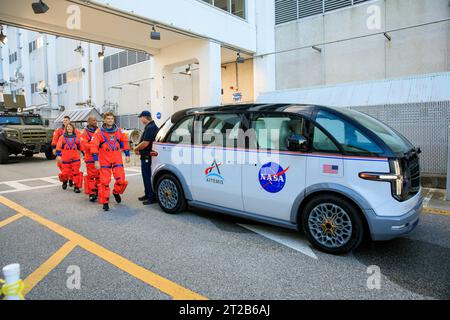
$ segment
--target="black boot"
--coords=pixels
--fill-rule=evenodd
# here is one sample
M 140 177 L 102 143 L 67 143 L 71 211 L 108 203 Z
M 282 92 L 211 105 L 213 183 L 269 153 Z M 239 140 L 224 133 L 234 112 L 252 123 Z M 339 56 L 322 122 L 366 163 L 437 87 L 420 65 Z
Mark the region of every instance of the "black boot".
M 147 196 L 143 196 L 137 199 L 140 201 L 141 202 L 148 200 Z
M 110 204 L 103 204 L 103 210 L 106 212 L 110 210 L 109 205 Z
M 75 193 L 77 194 L 81 193 L 81 192 L 79 188 L 75 187 L 74 190 Z
M 121 196 L 118 194 L 113 194 L 114 197 L 117 203 L 120 204 L 122 201 Z
M 69 180 L 69 187 L 73 187 L 74 185 L 72 180 Z
M 67 182 L 63 182 L 62 187 L 63 190 L 66 190 L 67 188 Z
M 94 203 L 95 202 L 96 202 L 98 198 L 97 199 L 97 195 L 93 194 L 89 196 L 89 201 Z

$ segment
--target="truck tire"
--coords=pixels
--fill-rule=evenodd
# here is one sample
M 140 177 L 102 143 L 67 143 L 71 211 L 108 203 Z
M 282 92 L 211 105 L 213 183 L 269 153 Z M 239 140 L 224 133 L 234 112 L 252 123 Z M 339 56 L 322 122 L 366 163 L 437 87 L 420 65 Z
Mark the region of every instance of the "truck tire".
M 169 214 L 176 214 L 181 212 L 186 209 L 186 200 L 184 196 L 184 192 L 182 187 L 179 181 L 174 175 L 170 174 L 164 174 L 158 181 L 156 185 L 156 193 L 158 200 L 159 205 L 163 211 Z
M 9 153 L 7 148 L 4 144 L 0 142 L 0 164 L 7 164 L 8 162 L 9 157 Z
M 319 195 L 308 202 L 304 208 L 301 218 L 301 222 L 304 233 L 313 246 L 326 253 L 338 255 L 347 253 L 356 249 L 362 242 L 364 235 L 364 225 L 359 210 L 349 201 L 342 197 L 334 195 Z
M 49 160 L 55 160 L 56 158 L 56 157 L 53 153 L 53 149 L 50 147 L 48 147 L 45 152 L 46 159 Z

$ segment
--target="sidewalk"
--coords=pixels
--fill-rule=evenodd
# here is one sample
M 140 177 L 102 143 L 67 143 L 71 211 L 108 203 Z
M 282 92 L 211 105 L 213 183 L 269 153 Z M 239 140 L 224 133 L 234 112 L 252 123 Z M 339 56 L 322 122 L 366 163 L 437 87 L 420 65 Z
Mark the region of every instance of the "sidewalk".
M 446 190 L 440 189 L 423 189 L 423 194 L 425 198 L 423 211 L 424 213 L 441 215 L 450 216 L 450 201 L 445 201 L 446 194 Z

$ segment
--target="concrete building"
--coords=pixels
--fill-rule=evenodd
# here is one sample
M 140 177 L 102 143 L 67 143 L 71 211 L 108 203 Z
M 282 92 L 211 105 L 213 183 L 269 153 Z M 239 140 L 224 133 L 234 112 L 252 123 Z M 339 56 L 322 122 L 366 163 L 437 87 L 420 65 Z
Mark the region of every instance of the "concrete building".
M 128 126 L 137 125 L 134 115 L 143 108 L 151 109 L 160 124 L 177 110 L 193 106 L 215 105 L 236 102 L 287 102 L 320 104 L 356 108 L 380 118 L 403 133 L 424 151 L 424 171 L 439 174 L 445 173 L 450 120 L 450 42 L 450 5 L 448 0 L 203 0 L 143 1 L 97 0 L 88 2 L 81 0 L 45 0 L 51 10 L 44 14 L 33 14 L 29 2 L 0 0 L 0 24 L 4 25 L 10 42 L 2 48 L 2 78 L 10 83 L 6 90 L 24 89 L 30 106 L 48 105 L 54 111 L 48 116 L 55 117 L 59 110 L 95 105 L 99 111 L 112 110 L 128 120 Z M 160 32 L 160 40 L 151 39 L 151 32 Z M 432 124 L 437 124 L 440 131 L 434 135 Z M 397 114 L 400 109 L 402 117 L 390 117 L 385 115 Z M 105 60 L 97 58 L 104 48 Z M 41 93 L 43 87 L 48 87 L 47 92 Z

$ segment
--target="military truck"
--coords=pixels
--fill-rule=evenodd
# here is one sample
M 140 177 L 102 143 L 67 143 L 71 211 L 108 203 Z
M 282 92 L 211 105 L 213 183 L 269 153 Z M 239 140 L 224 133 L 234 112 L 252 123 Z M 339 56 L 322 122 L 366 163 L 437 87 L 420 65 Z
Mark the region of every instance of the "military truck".
M 45 127 L 41 116 L 31 113 L 24 113 L 22 108 L 25 104 L 25 100 L 23 96 L 18 96 L 12 97 L 11 95 L 3 94 L 4 102 L 0 102 L 0 164 L 7 164 L 10 155 L 23 155 L 26 157 L 30 157 L 41 152 L 45 153 L 47 160 L 54 160 L 55 158 L 52 151 L 51 144 L 54 130 Z

